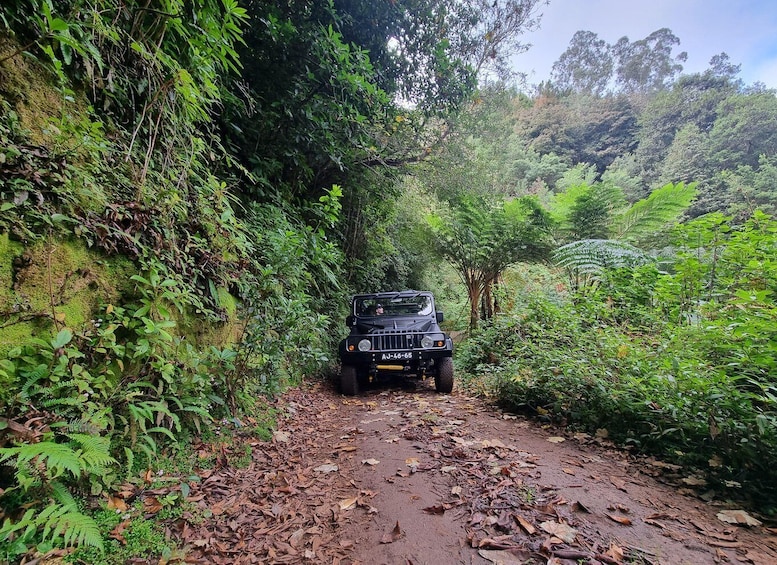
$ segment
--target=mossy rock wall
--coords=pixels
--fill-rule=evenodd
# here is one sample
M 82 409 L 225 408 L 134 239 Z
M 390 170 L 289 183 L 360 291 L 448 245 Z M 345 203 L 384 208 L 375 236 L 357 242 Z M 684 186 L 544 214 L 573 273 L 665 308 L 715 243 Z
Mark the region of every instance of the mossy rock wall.
M 122 304 L 135 298 L 134 284 L 129 278 L 138 271 L 130 260 L 114 257 L 107 257 L 90 249 L 79 240 L 58 240 L 40 242 L 26 247 L 10 239 L 8 233 L 0 233 L 0 357 L 4 356 L 14 347 L 25 344 L 33 337 L 47 339 L 64 326 L 77 333 L 89 328 L 106 304 Z M 240 325 L 237 319 L 237 300 L 225 290 L 220 289 L 220 300 L 229 317 L 225 323 L 209 323 L 201 318 L 185 316 L 178 320 L 178 332 L 202 346 L 214 345 L 220 347 L 233 344 L 239 339 Z
M 9 239 L 6 233 L 0 235 L 0 312 L 4 321 L 0 325 L 0 355 L 7 353 L 11 348 L 23 344 L 33 336 L 45 338 L 65 326 L 77 332 L 86 329 L 102 305 L 114 302 L 131 290 L 129 280 L 134 266 L 128 261 L 115 258 L 108 259 L 89 249 L 80 241 L 44 241 L 25 247 Z

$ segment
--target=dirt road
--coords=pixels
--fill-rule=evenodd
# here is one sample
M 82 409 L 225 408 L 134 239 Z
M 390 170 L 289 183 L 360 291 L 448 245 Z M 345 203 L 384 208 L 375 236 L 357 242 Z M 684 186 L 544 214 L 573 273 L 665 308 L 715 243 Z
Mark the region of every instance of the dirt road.
M 172 530 L 186 546 L 190 558 L 209 563 L 459 564 L 522 564 L 631 563 L 671 565 L 721 563 L 777 564 L 777 530 L 766 524 L 749 526 L 726 524 L 718 516 L 742 521 L 756 516 L 732 513 L 733 508 L 707 503 L 676 484 L 696 481 L 659 462 L 636 459 L 608 444 L 607 439 L 570 435 L 500 411 L 464 394 L 439 395 L 425 385 L 413 390 L 375 389 L 355 398 L 344 397 L 322 383 L 288 392 L 277 404 L 283 417 L 271 443 L 244 436 L 253 453 L 249 468 L 235 469 L 228 465 L 204 475 L 202 483 L 193 485 L 191 499 L 207 511 L 208 519 L 200 524 L 180 520 Z

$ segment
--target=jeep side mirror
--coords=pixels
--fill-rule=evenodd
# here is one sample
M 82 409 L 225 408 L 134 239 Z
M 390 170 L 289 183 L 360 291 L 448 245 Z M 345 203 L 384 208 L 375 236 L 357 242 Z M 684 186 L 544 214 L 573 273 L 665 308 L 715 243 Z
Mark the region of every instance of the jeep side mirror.
M 438 324 L 443 322 L 444 320 L 444 316 L 443 312 L 438 312 L 440 311 L 436 312 L 436 319 Z
M 346 317 L 345 322 L 346 326 L 350 327 L 354 325 L 355 321 L 355 317 L 352 315 L 350 315 Z

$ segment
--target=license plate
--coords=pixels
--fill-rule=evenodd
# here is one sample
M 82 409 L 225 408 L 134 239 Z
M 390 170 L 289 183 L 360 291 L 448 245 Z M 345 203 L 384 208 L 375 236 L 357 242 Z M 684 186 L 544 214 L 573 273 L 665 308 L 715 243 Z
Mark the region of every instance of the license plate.
M 390 353 L 381 353 L 381 360 L 389 361 L 390 360 L 408 360 L 413 358 L 412 352 L 394 352 Z

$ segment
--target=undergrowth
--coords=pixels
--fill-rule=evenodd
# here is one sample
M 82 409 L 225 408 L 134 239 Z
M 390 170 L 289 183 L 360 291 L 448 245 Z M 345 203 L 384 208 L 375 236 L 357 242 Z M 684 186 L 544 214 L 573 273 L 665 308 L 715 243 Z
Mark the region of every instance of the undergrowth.
M 614 270 L 591 286 L 560 301 L 536 295 L 510 314 L 501 316 L 486 324 L 459 348 L 456 362 L 463 372 L 460 382 L 472 390 L 491 396 L 502 405 L 589 432 L 606 429 L 609 437 L 637 452 L 655 454 L 706 473 L 711 487 L 726 496 L 748 497 L 754 505 L 771 512 L 777 505 L 777 389 L 775 385 L 774 336 L 777 311 L 771 298 L 777 287 L 777 271 L 768 255 L 774 251 L 775 221 L 758 213 L 747 224 L 731 231 L 717 248 L 685 248 L 683 242 L 711 241 L 710 236 L 688 238 L 688 234 L 720 229 L 719 218 L 703 218 L 677 230 L 677 255 L 671 273 L 650 272 L 653 266 Z

